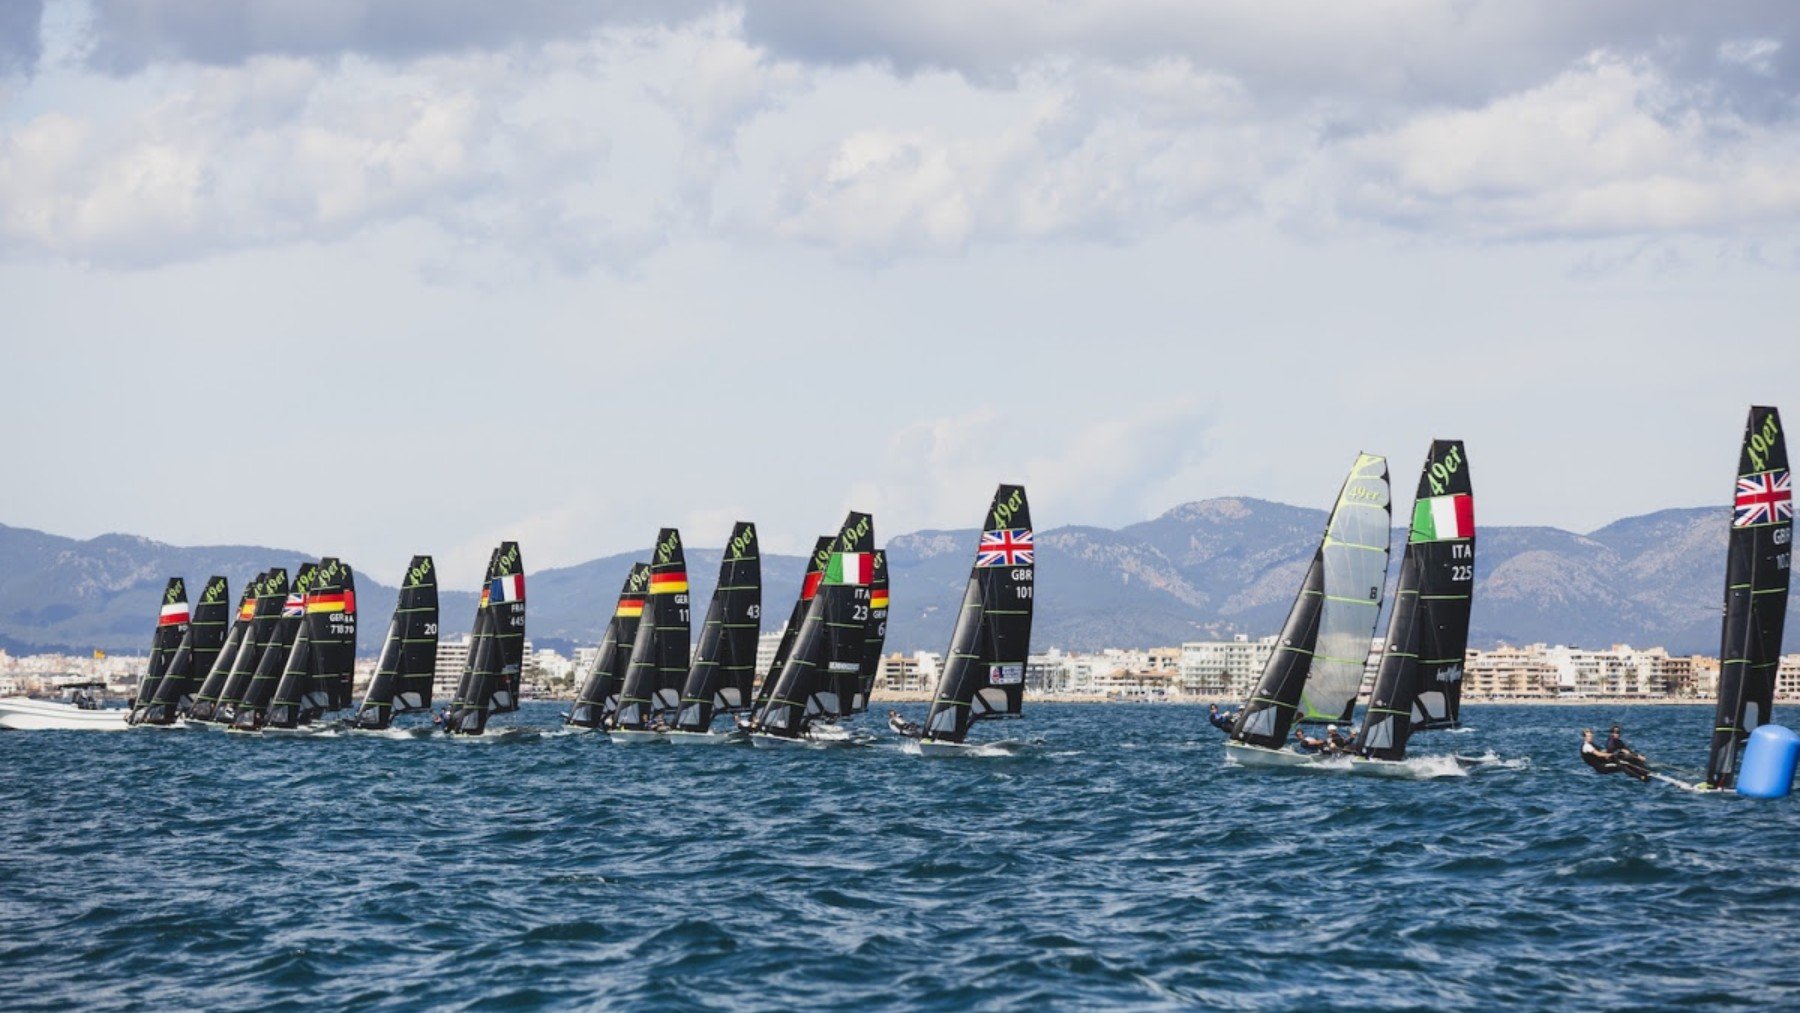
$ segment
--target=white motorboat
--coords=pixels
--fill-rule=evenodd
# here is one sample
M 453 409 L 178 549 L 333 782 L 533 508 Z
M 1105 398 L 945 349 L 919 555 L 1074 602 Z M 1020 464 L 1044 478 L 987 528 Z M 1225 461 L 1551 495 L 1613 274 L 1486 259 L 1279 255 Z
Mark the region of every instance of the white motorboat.
M 75 730 L 124 731 L 130 727 L 127 721 L 128 711 L 122 708 L 106 709 L 79 706 L 73 703 L 31 699 L 26 697 L 0 698 L 0 728 L 15 730 Z

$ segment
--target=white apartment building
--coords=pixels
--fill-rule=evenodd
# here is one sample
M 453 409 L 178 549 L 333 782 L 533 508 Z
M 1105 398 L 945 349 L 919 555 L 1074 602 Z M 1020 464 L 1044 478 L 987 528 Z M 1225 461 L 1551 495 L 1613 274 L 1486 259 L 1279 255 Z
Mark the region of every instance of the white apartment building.
M 465 634 L 454 640 L 440 636 L 437 647 L 433 688 L 434 699 L 448 703 L 454 694 L 468 660 L 472 636 Z M 522 662 L 522 671 L 529 671 L 534 663 L 533 641 L 527 639 L 524 643 Z
M 1247 698 L 1275 650 L 1278 638 L 1273 636 L 1252 640 L 1243 634 L 1228 641 L 1185 642 L 1181 645 L 1178 663 L 1181 690 L 1185 695 L 1205 698 L 1240 700 Z

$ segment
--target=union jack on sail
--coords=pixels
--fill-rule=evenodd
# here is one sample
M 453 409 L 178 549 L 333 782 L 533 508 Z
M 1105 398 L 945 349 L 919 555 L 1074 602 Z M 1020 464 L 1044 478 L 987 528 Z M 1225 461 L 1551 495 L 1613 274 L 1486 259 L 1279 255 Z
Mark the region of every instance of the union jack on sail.
M 1791 477 L 1787 470 L 1777 470 L 1739 478 L 1737 482 L 1733 526 L 1741 527 L 1792 520 Z
M 976 567 L 1005 567 L 1034 565 L 1033 531 L 1028 528 L 1004 529 L 982 532 L 976 562 Z

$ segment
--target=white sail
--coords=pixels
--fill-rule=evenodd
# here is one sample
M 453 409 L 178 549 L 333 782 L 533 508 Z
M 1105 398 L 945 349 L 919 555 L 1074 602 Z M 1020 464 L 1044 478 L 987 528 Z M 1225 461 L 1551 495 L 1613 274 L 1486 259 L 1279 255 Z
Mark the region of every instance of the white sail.
M 1385 457 L 1360 453 L 1333 509 L 1321 548 L 1324 571 L 1323 598 L 1313 659 L 1301 696 L 1298 717 L 1302 720 L 1339 720 L 1347 717 L 1360 687 L 1380 609 L 1389 559 L 1390 491 Z

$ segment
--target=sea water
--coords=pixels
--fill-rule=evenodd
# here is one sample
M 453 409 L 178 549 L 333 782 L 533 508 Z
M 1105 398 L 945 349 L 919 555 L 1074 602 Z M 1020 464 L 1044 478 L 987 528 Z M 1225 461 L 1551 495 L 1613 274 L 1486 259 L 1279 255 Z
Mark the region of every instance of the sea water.
M 1468 707 L 1469 731 L 1415 737 L 1415 753 L 1491 753 L 1507 761 L 1463 775 L 1407 780 L 1230 767 L 1200 708 L 1029 705 L 1029 720 L 978 727 L 977 736 L 1043 739 L 1017 756 L 925 760 L 898 747 L 779 751 L 610 745 L 601 735 L 559 733 L 555 707 L 538 704 L 496 723 L 540 726 L 547 734 L 485 741 L 359 736 L 265 740 L 200 732 L 0 733 L 0 966 L 5 1008 L 592 1007 L 780 1008 L 1150 1007 L 1399 1008 L 1786 1006 L 1800 1004 L 1800 804 L 1701 795 L 1594 773 L 1578 759 L 1578 728 L 1624 720 L 1628 738 L 1653 758 L 1701 766 L 1711 708 Z

